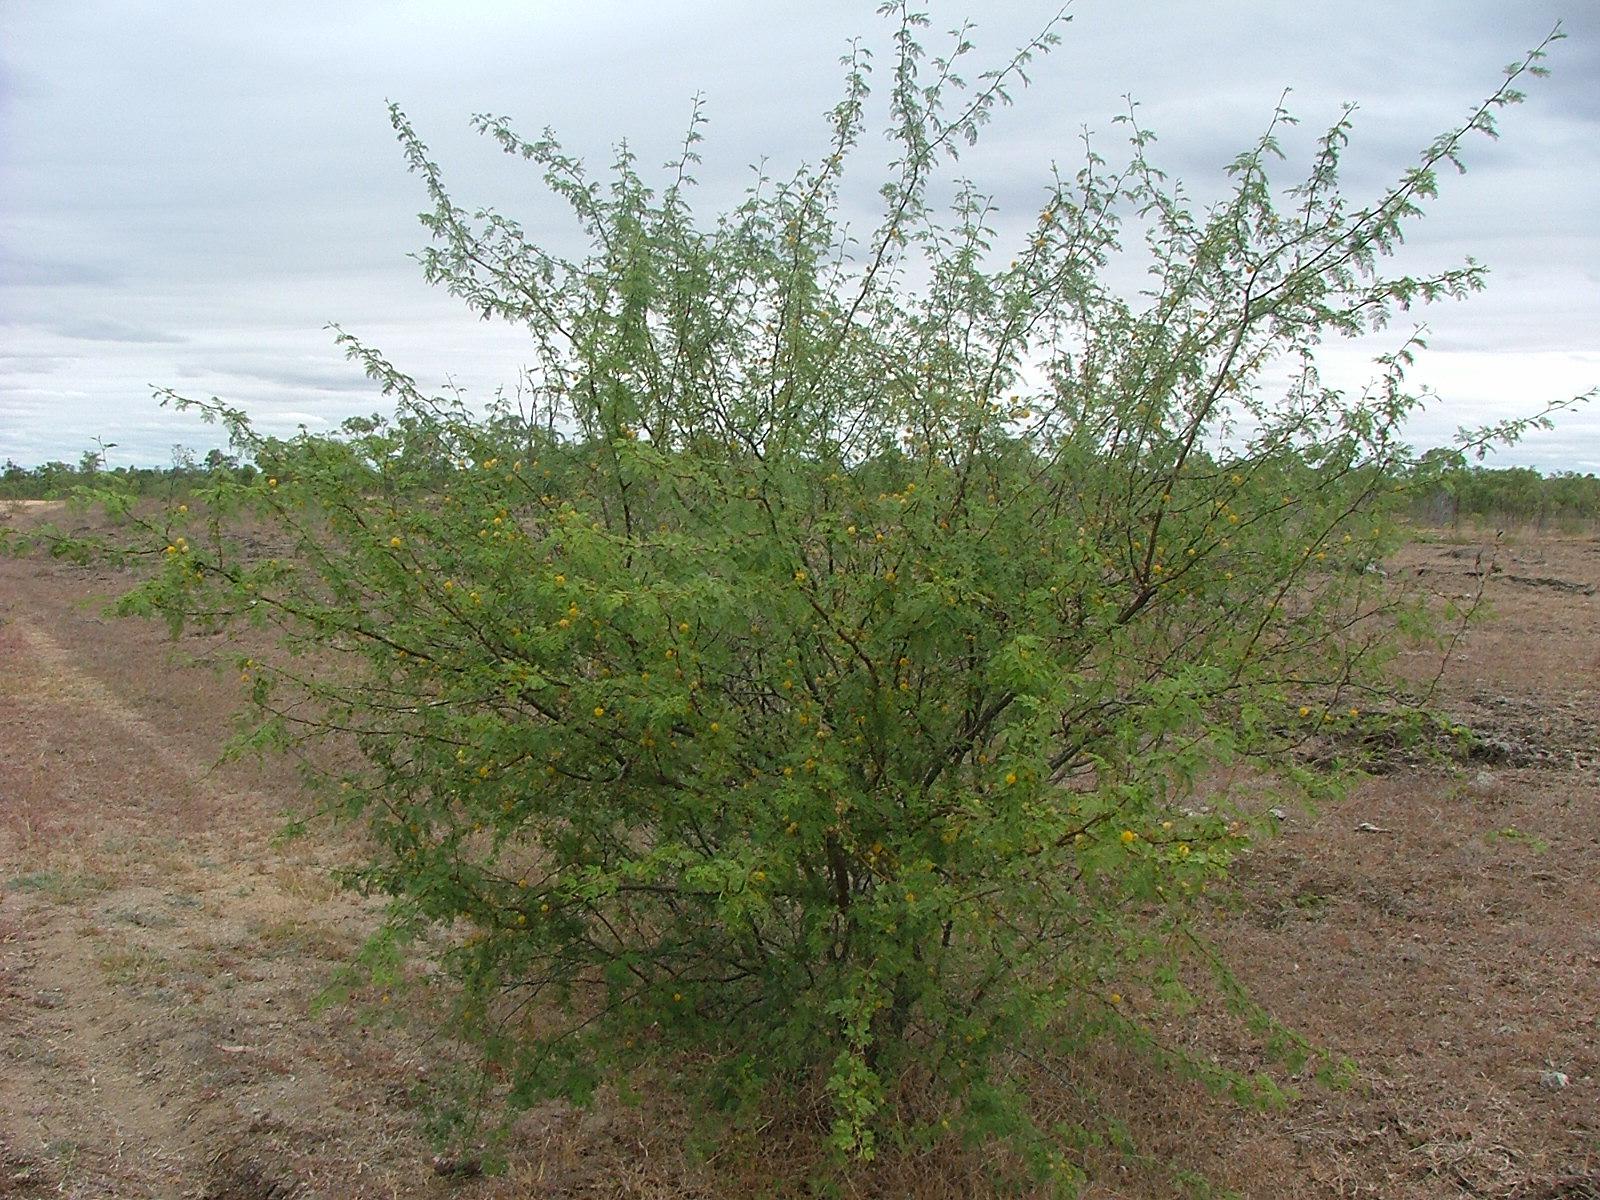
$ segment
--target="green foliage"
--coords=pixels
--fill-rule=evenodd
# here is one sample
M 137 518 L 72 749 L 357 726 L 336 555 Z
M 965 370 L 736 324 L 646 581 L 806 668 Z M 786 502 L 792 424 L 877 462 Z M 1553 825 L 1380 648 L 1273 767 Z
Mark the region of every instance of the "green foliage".
M 1536 854 L 1544 854 L 1549 848 L 1549 844 L 1545 839 L 1512 826 L 1490 831 L 1484 835 L 1485 843 L 1492 846 L 1501 841 L 1525 845 Z
M 226 474 L 246 482 L 253 477 L 255 468 L 215 449 L 197 463 L 184 454 L 169 468 L 127 467 L 107 468 L 103 462 L 105 448 L 84 453 L 77 465 L 52 460 L 29 469 L 9 459 L 0 470 L 0 499 L 71 499 L 81 488 L 112 487 L 122 496 L 180 497 L 217 475 Z
M 1053 33 L 964 90 L 953 70 L 970 46 L 926 60 L 905 17 L 889 73 L 889 124 L 898 154 L 870 233 L 842 224 L 841 181 L 867 125 L 869 57 L 853 49 L 826 154 L 784 181 L 762 176 L 740 205 L 707 226 L 688 207 L 701 118 L 658 189 L 621 150 L 604 185 L 547 135 L 528 142 L 497 116 L 475 124 L 568 201 L 591 245 L 575 262 L 539 248 L 509 216 L 455 205 L 426 147 L 398 109 L 393 125 L 430 198 L 425 272 L 483 315 L 526 324 L 536 357 L 528 412 L 434 397 L 349 333 L 338 338 L 397 404 L 394 417 L 353 420 L 337 435 L 262 440 L 237 410 L 171 398 L 223 423 L 257 476 L 213 473 L 147 529 L 163 566 L 123 606 L 203 629 L 250 621 L 282 634 L 282 655 L 238 663 L 259 717 L 250 749 L 331 740 L 359 751 L 359 766 L 322 779 L 329 813 L 365 823 L 377 850 L 349 882 L 392 897 L 391 926 L 368 955 L 385 988 L 401 985 L 408 939 L 439 932 L 456 1030 L 494 1067 L 483 1086 L 516 1107 L 669 1068 L 732 1107 L 763 1104 L 797 1086 L 822 1099 L 840 1155 L 871 1156 L 882 1137 L 1007 1136 L 1038 1172 L 1069 1178 L 1076 1134 L 1036 1124 L 1023 1073 L 1107 1035 L 1255 1104 L 1282 1097 L 1269 1075 L 1238 1075 L 1161 1043 L 1161 1020 L 1209 989 L 1259 1028 L 1269 1055 L 1297 1067 L 1309 1050 L 1256 1009 L 1189 929 L 1188 910 L 1268 821 L 1267 805 L 1329 783 L 1299 750 L 1389 696 L 1383 665 L 1397 622 L 1428 630 L 1422 608 L 1366 566 L 1390 551 L 1411 347 L 1381 361 L 1375 389 L 1349 397 L 1319 383 L 1317 343 L 1379 328 L 1397 308 L 1479 287 L 1476 264 L 1420 278 L 1378 272 L 1463 138 L 1514 97 L 1510 82 L 1372 204 L 1353 205 L 1337 187 L 1349 113 L 1318 141 L 1305 179 L 1281 192 L 1267 178 L 1287 113 L 1231 164 L 1232 197 L 1199 213 L 1149 160 L 1154 136 L 1129 119 L 1127 161 L 1114 170 L 1087 147 L 1079 170 L 1046 180 L 1036 220 L 1012 259 L 995 253 L 991 203 L 972 183 L 955 183 L 940 214 L 935 185 Z M 1141 233 L 1149 278 L 1136 300 L 1109 287 L 1105 269 Z M 1194 789 L 1222 764 L 1273 786 L 1199 805 Z M 1287 394 L 1263 376 L 1286 358 L 1299 366 Z
M 1418 519 L 1440 524 L 1458 525 L 1463 518 L 1475 523 L 1530 524 L 1538 528 L 1593 528 L 1600 519 L 1600 475 L 1560 472 L 1544 475 L 1530 468 L 1489 468 L 1452 461 L 1443 470 L 1424 470 L 1416 485 L 1411 514 Z

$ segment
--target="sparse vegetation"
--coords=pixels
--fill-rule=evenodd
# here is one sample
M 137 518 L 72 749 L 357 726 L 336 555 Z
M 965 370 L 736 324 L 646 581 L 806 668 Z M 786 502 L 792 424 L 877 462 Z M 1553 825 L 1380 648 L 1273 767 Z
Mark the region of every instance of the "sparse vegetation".
M 63 871 L 54 869 L 42 869 L 19 874 L 5 881 L 5 886 L 14 890 L 41 894 L 63 904 L 74 903 L 112 886 L 110 881 L 92 873 Z
M 218 1145 L 228 1145 L 280 1188 L 336 1181 L 339 1195 L 497 1200 L 534 1195 L 804 1196 L 826 1136 L 803 1106 L 777 1105 L 758 1122 L 697 1127 L 691 1096 L 666 1068 L 627 1091 L 603 1085 L 586 1113 L 555 1102 L 527 1112 L 502 1144 L 507 1174 L 444 1178 L 431 1167 L 420 1106 L 459 1062 L 459 1048 L 425 1019 L 414 995 L 391 995 L 388 1020 L 363 1021 L 342 1007 L 306 1013 L 331 964 L 257 935 L 299 917 L 354 947 L 372 927 L 382 900 L 330 895 L 318 866 L 357 854 L 361 836 L 325 828 L 288 845 L 268 845 L 293 784 L 275 760 L 192 771 L 222 739 L 237 678 L 184 666 L 210 639 L 185 639 L 175 654 L 150 623 L 103 621 L 81 601 L 117 585 L 101 565 L 0 560 L 0 665 L 8 710 L 0 735 L 6 804 L 0 806 L 0 1096 L 0 1141 L 13 1188 L 139 1197 L 219 1191 Z M 1086 1141 L 1073 1158 L 1092 1178 L 1086 1193 L 1166 1200 L 1176 1195 L 1340 1197 L 1358 1186 L 1403 1200 L 1439 1200 L 1467 1177 L 1485 1195 L 1547 1192 L 1590 1176 L 1600 979 L 1579 970 L 1597 914 L 1588 866 L 1596 802 L 1596 674 L 1574 668 L 1573 651 L 1600 645 L 1594 604 L 1580 593 L 1519 586 L 1496 574 L 1484 584 L 1500 619 L 1468 630 L 1438 702 L 1474 735 L 1464 773 L 1406 753 L 1389 757 L 1388 773 L 1310 816 L 1290 807 L 1277 835 L 1236 860 L 1237 890 L 1194 920 L 1261 1004 L 1360 1064 L 1358 1085 L 1345 1091 L 1306 1086 L 1278 1112 L 1248 1112 L 1109 1043 L 1016 1068 L 1033 1102 L 1073 1128 L 1116 1123 L 1125 1141 Z M 891 1142 L 839 1179 L 845 1196 L 986 1195 L 1004 1157 L 993 1143 L 944 1138 L 924 1148 Z M 1220 1004 L 1202 998 L 1196 1010 L 1167 1024 L 1174 1041 L 1238 1069 L 1257 1063 L 1257 1045 Z M 1600 583 L 1600 563 L 1588 538 L 1543 535 L 1497 551 L 1511 574 L 1525 557 L 1549 574 Z M 1442 590 L 1476 586 L 1465 546 L 1416 541 L 1384 564 L 1393 578 L 1427 567 Z M 99 956 L 125 940 L 166 960 L 165 982 L 109 987 Z M 66 898 L 18 882 L 42 871 L 95 873 L 98 887 Z M 1248 792 L 1248 772 L 1203 780 L 1194 807 Z M 409 967 L 431 971 L 448 936 L 415 945 Z M 1552 1067 L 1571 1079 L 1559 1093 L 1540 1082 Z M 1422 655 L 1395 666 L 1432 673 Z M 444 1161 L 472 1166 L 471 1146 Z M 47 1146 L 75 1144 L 70 1162 Z M 269 1115 L 243 1130 L 240 1113 Z

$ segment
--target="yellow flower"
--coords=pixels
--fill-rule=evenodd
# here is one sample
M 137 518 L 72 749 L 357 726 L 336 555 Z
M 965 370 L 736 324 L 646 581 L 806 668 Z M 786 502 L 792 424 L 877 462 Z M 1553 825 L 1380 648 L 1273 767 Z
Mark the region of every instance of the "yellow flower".
M 1110 992 L 1108 999 L 1112 1005 L 1120 1005 L 1123 999 L 1119 992 Z
M 606 714 L 606 709 L 602 706 L 596 706 L 593 710 L 593 714 L 595 718 L 603 718 Z
M 710 732 L 714 734 L 720 732 L 721 727 L 719 722 L 714 721 L 710 723 L 709 728 Z
M 1120 839 L 1124 845 L 1130 845 L 1137 840 L 1138 834 L 1130 829 L 1124 829 L 1120 835 Z
M 403 545 L 401 538 L 396 535 L 389 540 L 389 545 L 393 548 L 399 548 Z
M 272 477 L 268 479 L 268 484 L 269 488 L 276 488 L 278 485 L 278 481 L 276 477 Z
M 1005 782 L 1009 785 L 1013 785 L 1017 783 L 1018 777 L 1015 772 L 1008 772 L 1005 778 Z
M 1308 717 L 1312 711 L 1309 706 L 1301 706 L 1298 711 L 1298 715 L 1302 718 Z

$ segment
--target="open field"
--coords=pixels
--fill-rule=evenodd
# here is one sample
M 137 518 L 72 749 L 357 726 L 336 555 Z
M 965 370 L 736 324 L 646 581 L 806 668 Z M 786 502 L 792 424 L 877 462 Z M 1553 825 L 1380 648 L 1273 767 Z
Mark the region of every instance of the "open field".
M 367 902 L 334 893 L 324 874 L 348 852 L 326 836 L 272 845 L 295 785 L 289 768 L 210 765 L 237 696 L 233 678 L 187 664 L 204 646 L 170 644 L 159 627 L 100 616 L 117 576 L 39 560 L 3 560 L 0 573 L 0 1196 L 261 1197 L 765 1196 L 816 1152 L 803 1129 L 745 1131 L 719 1149 L 697 1150 L 670 1098 L 628 1106 L 605 1094 L 592 1111 L 539 1108 L 517 1125 L 506 1176 L 454 1178 L 436 1169 L 420 1124 L 417 1090 L 448 1066 L 448 1050 L 417 1031 L 336 1009 L 313 1018 L 307 1005 L 374 920 Z M 1447 670 L 1443 706 L 1483 738 L 1483 758 L 1452 770 L 1403 764 L 1314 816 L 1290 813 L 1279 837 L 1247 860 L 1237 901 L 1212 917 L 1214 937 L 1260 1000 L 1316 1042 L 1357 1061 L 1356 1085 L 1335 1093 L 1308 1082 L 1285 1110 L 1251 1113 L 1116 1057 L 1078 1065 L 1145 1148 L 1246 1197 L 1481 1197 L 1564 1200 L 1600 1195 L 1600 537 L 1417 542 L 1392 567 L 1465 595 L 1492 561 L 1486 594 L 1499 619 L 1470 633 Z M 853 1183 L 856 1196 L 988 1196 L 981 1152 L 890 1156 Z M 1155 1198 L 1179 1193 L 1171 1173 L 1104 1161 L 1088 1196 Z M 1242 1051 L 1222 1021 L 1174 1032 L 1233 1061 Z M 1070 1080 L 1045 1082 L 1071 1113 Z

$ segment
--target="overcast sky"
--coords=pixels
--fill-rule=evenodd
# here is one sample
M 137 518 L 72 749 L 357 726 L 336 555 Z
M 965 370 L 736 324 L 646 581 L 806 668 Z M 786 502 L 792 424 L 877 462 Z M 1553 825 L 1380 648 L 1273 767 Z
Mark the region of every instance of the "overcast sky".
M 467 128 L 473 112 L 506 113 L 529 135 L 551 124 L 569 148 L 602 167 L 614 142 L 626 136 L 646 165 L 672 156 L 697 90 L 710 119 L 700 175 L 705 216 L 739 194 L 759 156 L 782 168 L 821 151 L 846 39 L 857 32 L 884 51 L 887 29 L 868 2 L 745 0 L 352 0 L 250 4 L 202 0 L 0 0 L 0 460 L 74 459 L 98 437 L 117 444 L 110 463 L 167 463 L 175 442 L 204 450 L 215 432 L 153 403 L 156 385 L 244 405 L 263 431 L 284 434 L 385 407 L 373 386 L 336 350 L 325 324 L 336 321 L 433 389 L 452 379 L 478 397 L 516 382 L 527 335 L 476 320 L 442 291 L 428 288 L 408 255 L 425 244 L 420 185 L 407 173 L 386 118 L 386 101 L 399 101 L 433 149 L 460 204 L 495 204 L 562 249 L 569 228 L 535 176 Z M 1479 256 L 1493 271 L 1488 293 L 1426 311 L 1432 346 L 1414 375 L 1440 398 L 1410 432 L 1417 445 L 1441 444 L 1457 426 L 1518 414 L 1600 383 L 1600 10 L 1595 0 L 1076 0 L 1060 47 L 1034 69 L 1034 85 L 961 163 L 1021 222 L 1032 220 L 1051 159 L 1073 165 L 1085 125 L 1113 152 L 1122 95 L 1132 93 L 1160 137 L 1156 158 L 1200 195 L 1216 195 L 1225 163 L 1261 129 L 1284 87 L 1308 137 L 1352 99 L 1362 105 L 1346 178 L 1359 197 L 1370 196 L 1500 82 L 1501 69 L 1562 21 L 1569 36 L 1550 53 L 1551 76 L 1502 117 L 1502 141 L 1471 143 L 1467 175 L 1444 179 L 1444 194 L 1410 237 L 1399 265 L 1415 271 Z M 1590 406 L 1497 461 L 1600 472 L 1600 406 Z M 981 59 L 996 58 L 1054 13 L 1047 3 L 930 4 L 937 31 L 974 12 Z M 1378 341 L 1331 351 L 1329 368 L 1352 383 L 1410 327 L 1404 323 Z

